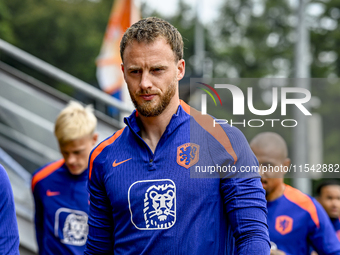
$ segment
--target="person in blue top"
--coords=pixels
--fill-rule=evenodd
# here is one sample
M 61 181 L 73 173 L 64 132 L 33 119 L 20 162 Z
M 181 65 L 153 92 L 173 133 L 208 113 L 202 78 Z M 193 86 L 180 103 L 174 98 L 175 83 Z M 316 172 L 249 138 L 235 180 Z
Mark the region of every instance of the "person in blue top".
M 340 219 L 339 221 L 340 213 L 340 184 L 337 180 L 329 179 L 331 180 L 326 180 L 320 183 L 318 186 L 316 191 L 317 197 L 316 197 L 318 201 L 322 205 L 329 217 L 336 232 L 338 238 L 340 241 Z
M 0 163 L 0 198 L 1 196 L 0 203 L 0 254 L 7 255 L 19 255 L 19 237 L 17 221 L 16 217 L 14 199 L 12 190 L 10 182 L 6 171 Z
M 272 132 L 265 132 L 257 135 L 251 140 L 250 145 L 258 160 L 261 167 L 261 177 L 262 184 L 266 192 L 268 215 L 268 223 L 270 239 L 272 246 L 271 255 L 308 255 L 310 251 L 309 247 L 312 246 L 319 255 L 340 255 L 340 243 L 336 237 L 335 232 L 327 215 L 323 208 L 315 199 L 288 185 L 283 183 L 284 171 L 279 171 L 274 169 L 280 169 L 280 166 L 290 166 L 290 161 L 288 154 L 287 145 L 281 136 Z M 274 170 L 270 171 L 271 166 Z
M 87 168 L 89 155 L 95 144 L 98 136 L 95 132 L 97 121 L 91 106 L 84 107 L 78 102 L 71 101 L 59 114 L 55 123 L 55 135 L 58 141 L 60 150 L 63 158 L 57 161 L 48 164 L 39 169 L 33 174 L 32 181 L 32 190 L 35 202 L 35 222 L 36 236 L 40 255 L 45 255 L 60 254 L 64 255 L 71 254 L 83 254 L 88 232 L 88 228 L 89 196 L 87 190 L 88 170 Z
M 188 254 L 192 255 L 205 254 L 233 254 L 235 242 L 237 254 L 247 255 L 252 254 L 269 255 L 270 248 L 266 218 L 266 203 L 258 172 L 251 174 L 241 174 L 240 170 L 242 166 L 259 166 L 257 161 L 242 133 L 237 129 L 228 125 L 213 127 L 213 118 L 207 115 L 203 115 L 179 99 L 178 84 L 185 72 L 185 63 L 183 59 L 183 40 L 176 28 L 162 19 L 151 17 L 139 21 L 126 30 L 121 42 L 122 70 L 133 102 L 137 110 L 124 120 L 127 126 L 100 143 L 91 153 L 89 163 L 89 179 L 88 186 L 90 198 L 89 231 L 85 254 Z

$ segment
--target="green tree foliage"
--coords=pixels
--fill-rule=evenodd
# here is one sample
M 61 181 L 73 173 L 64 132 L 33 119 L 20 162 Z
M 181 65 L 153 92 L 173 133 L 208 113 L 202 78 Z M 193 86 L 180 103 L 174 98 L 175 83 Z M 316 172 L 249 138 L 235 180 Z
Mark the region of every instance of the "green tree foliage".
M 16 46 L 53 65 L 89 83 L 96 83 L 95 74 L 95 60 L 98 55 L 109 16 L 112 4 L 112 0 L 91 1 L 81 0 L 17 0 L 4 1 L 6 2 L 1 1 L 0 8 L 1 17 L 0 24 L 5 22 L 6 26 L 0 26 L 6 32 L 0 34 L 1 38 L 10 42 Z
M 311 37 L 313 61 L 311 72 L 313 77 L 337 77 L 340 72 L 340 49 L 338 46 L 340 42 L 340 32 L 339 28 L 340 16 L 340 1 L 336 0 L 332 0 L 328 1 L 318 1 L 314 2 L 314 5 L 319 11 L 318 15 L 310 18 L 310 25 Z
M 293 58 L 293 54 L 294 46 L 292 38 L 295 24 L 292 10 L 288 3 L 290 1 L 282 0 L 273 1 L 267 0 L 258 1 L 244 0 L 237 0 L 233 1 L 226 1 L 221 9 L 219 18 L 211 31 L 211 37 L 213 42 L 215 55 L 214 60 L 215 70 L 214 77 L 229 77 L 256 78 L 270 76 L 289 76 L 291 71 L 291 65 Z
M 13 43 L 14 41 L 14 36 L 11 21 L 11 15 L 7 5 L 6 6 L 5 2 L 1 1 L 0 4 L 0 37 L 1 37 L 6 40 L 10 43 Z
M 340 146 L 340 136 L 339 132 L 340 126 L 340 122 L 338 116 L 340 116 L 340 106 L 338 108 L 340 96 L 340 84 L 338 78 L 340 71 L 340 50 L 338 46 L 340 43 L 340 32 L 339 28 L 340 16 L 340 1 L 336 0 L 324 1 L 323 0 L 313 2 L 314 8 L 317 8 L 318 13 L 309 18 L 311 45 L 312 60 L 311 69 L 311 77 L 327 78 L 327 85 L 322 85 L 315 87 L 312 93 L 320 99 L 321 105 L 316 111 L 321 114 L 323 121 L 324 145 L 324 159 L 325 163 L 339 164 Z

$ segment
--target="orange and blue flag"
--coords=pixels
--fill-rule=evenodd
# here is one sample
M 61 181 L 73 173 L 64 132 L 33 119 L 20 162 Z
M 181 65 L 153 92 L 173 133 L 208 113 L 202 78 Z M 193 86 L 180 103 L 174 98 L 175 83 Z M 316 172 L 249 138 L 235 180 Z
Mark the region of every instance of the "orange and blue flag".
M 121 69 L 120 46 L 120 42 L 123 35 L 127 28 L 140 19 L 140 12 L 132 0 L 115 0 L 109 19 L 100 53 L 96 61 L 97 69 L 97 79 L 101 89 L 107 93 L 113 95 L 120 92 L 123 87 L 124 83 L 123 75 Z M 120 100 L 125 101 L 124 91 L 122 93 Z

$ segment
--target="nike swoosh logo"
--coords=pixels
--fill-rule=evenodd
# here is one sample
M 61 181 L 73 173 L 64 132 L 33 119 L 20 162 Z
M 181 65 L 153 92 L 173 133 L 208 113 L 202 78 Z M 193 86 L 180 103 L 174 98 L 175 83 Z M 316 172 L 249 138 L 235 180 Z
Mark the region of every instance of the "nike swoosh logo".
M 130 160 L 133 158 L 128 158 L 130 159 L 127 159 L 123 161 L 117 162 L 116 164 L 116 159 L 113 163 L 112 166 L 115 167 Z
M 55 196 L 60 195 L 60 192 L 58 191 L 53 191 L 47 190 L 46 195 L 49 196 Z

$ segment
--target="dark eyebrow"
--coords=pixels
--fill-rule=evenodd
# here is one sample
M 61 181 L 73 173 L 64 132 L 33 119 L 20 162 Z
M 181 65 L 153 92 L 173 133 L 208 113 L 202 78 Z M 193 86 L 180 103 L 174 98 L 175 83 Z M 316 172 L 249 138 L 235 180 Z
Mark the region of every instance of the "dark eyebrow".
M 128 68 L 128 71 L 141 70 L 141 68 L 137 66 L 132 66 Z
M 152 66 L 151 69 L 165 69 L 168 67 L 164 65 L 154 65 L 156 66 Z

